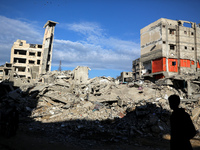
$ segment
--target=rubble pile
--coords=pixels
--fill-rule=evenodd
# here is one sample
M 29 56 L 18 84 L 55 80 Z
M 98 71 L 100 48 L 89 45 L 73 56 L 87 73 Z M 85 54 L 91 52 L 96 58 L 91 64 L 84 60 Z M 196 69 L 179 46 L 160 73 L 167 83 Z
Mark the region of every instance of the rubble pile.
M 96 77 L 92 79 L 88 79 L 86 83 L 78 83 L 74 80 L 73 73 L 69 71 L 53 71 L 44 75 L 37 81 L 26 82 L 26 86 L 21 86 L 21 91 L 18 89 L 12 91 L 8 94 L 10 98 L 18 101 L 18 107 L 21 116 L 30 116 L 28 117 L 35 121 L 30 123 L 28 129 L 34 132 L 43 131 L 45 130 L 46 134 L 56 134 L 60 140 L 71 140 L 75 137 L 81 139 L 97 139 L 101 141 L 113 141 L 117 142 L 122 141 L 129 141 L 131 137 L 140 136 L 148 136 L 161 137 L 164 135 L 169 133 L 169 117 L 171 112 L 167 98 L 172 94 L 180 94 L 175 88 L 168 86 L 160 86 L 148 81 L 133 82 L 128 84 L 117 84 L 113 78 L 101 77 Z M 197 129 L 200 124 L 199 113 L 200 115 L 200 99 L 197 101 L 182 101 L 181 106 L 190 114 Z M 61 138 L 58 136 L 63 136 L 66 138 Z

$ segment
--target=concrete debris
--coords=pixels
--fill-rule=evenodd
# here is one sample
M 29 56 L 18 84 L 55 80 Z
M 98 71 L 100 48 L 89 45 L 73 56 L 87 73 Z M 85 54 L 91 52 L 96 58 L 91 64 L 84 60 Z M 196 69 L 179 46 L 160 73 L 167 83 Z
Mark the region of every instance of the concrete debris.
M 92 79 L 84 79 L 84 82 L 75 82 L 73 72 L 69 71 L 54 71 L 52 72 L 48 72 L 37 81 L 31 82 L 27 82 L 26 87 L 20 86 L 23 89 L 18 89 L 8 92 L 9 97 L 18 103 L 17 107 L 22 116 L 26 114 L 36 122 L 44 123 L 49 130 L 56 126 L 57 129 L 62 130 L 63 134 L 79 138 L 92 138 L 104 141 L 112 141 L 116 142 L 121 141 L 128 141 L 131 136 L 152 136 L 161 137 L 165 134 L 169 133 L 169 117 L 171 112 L 167 98 L 172 94 L 178 94 L 183 97 L 183 93 L 182 93 L 172 86 L 158 85 L 148 81 L 141 81 L 125 84 L 117 84 L 113 78 L 101 77 L 96 77 Z M 195 101 L 191 100 L 181 102 L 181 107 L 185 108 L 190 115 L 197 129 L 200 124 L 200 99 Z M 33 126 L 30 130 L 40 130 L 38 126 Z M 103 135 L 101 134 L 108 135 L 100 138 L 98 135 Z M 48 126 L 51 122 L 51 127 Z

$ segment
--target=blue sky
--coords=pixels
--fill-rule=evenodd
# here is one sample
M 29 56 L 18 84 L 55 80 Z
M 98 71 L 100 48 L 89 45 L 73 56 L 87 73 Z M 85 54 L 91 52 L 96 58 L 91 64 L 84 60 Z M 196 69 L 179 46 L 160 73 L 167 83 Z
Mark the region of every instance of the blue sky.
M 200 13 L 200 0 L 142 0 L 138 1 L 132 0 L 0 0 L 0 65 L 10 61 L 10 51 L 13 44 L 17 39 L 25 40 L 29 43 L 36 44 L 42 44 L 42 41 L 44 32 L 43 25 L 49 20 L 59 22 L 55 29 L 55 34 L 54 38 L 53 51 L 52 70 L 58 70 L 60 59 L 62 62 L 62 70 L 72 70 L 77 66 L 87 66 L 92 69 L 89 72 L 89 77 L 92 78 L 96 76 L 108 76 L 115 77 L 119 76 L 121 71 L 131 71 L 132 65 L 132 60 L 140 57 L 140 29 L 157 20 L 160 18 L 166 18 L 176 20 L 185 20 L 200 23 L 199 15 Z

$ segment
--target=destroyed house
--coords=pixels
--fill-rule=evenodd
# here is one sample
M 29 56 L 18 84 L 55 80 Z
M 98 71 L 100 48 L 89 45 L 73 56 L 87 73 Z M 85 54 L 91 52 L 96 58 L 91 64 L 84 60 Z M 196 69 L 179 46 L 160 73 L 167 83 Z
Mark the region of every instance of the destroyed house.
M 179 75 L 195 75 L 200 73 L 200 27 L 196 23 L 187 21 L 179 20 L 173 20 L 161 18 L 145 27 L 140 31 L 141 46 L 141 57 L 139 60 L 140 62 L 135 64 L 141 63 L 143 65 L 138 73 L 142 73 L 142 77 L 147 78 L 159 79 L 162 78 Z M 136 72 L 134 68 L 132 69 Z
M 14 43 L 11 49 L 11 53 L 10 62 L 11 63 L 13 64 L 14 70 L 19 77 L 25 77 L 31 79 L 36 79 L 41 74 L 43 74 L 51 70 L 52 53 L 53 41 L 55 25 L 58 23 L 56 22 L 50 21 L 46 21 L 48 22 L 44 25 L 45 31 L 43 40 L 43 44 L 29 44 L 24 40 L 19 40 L 19 39 L 15 42 Z
M 0 66 L 0 81 L 2 81 L 10 78 L 10 74 L 12 74 L 13 70 L 12 64 L 11 63 L 7 63 L 7 61 L 5 64 Z
M 133 73 L 131 72 L 121 72 L 120 80 L 122 83 L 127 82 L 131 82 L 133 78 Z

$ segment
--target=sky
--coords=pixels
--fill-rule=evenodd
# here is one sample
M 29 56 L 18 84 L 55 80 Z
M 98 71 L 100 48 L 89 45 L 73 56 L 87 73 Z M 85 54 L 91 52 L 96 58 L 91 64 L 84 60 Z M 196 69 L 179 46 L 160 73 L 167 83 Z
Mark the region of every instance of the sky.
M 44 24 L 49 20 L 50 20 L 60 23 L 56 25 L 54 35 L 52 62 L 52 70 L 58 70 L 60 62 L 62 70 L 72 70 L 77 66 L 88 66 L 91 70 L 88 77 L 92 78 L 102 76 L 110 76 L 116 78 L 123 71 L 132 71 L 132 61 L 140 57 L 140 30 L 149 24 L 161 18 L 165 18 L 175 20 L 183 20 L 200 23 L 200 8 L 199 10 L 200 0 L 0 0 L 0 65 L 10 61 L 10 53 L 13 43 L 18 39 L 25 40 L 31 44 L 42 44 L 44 32 Z

